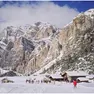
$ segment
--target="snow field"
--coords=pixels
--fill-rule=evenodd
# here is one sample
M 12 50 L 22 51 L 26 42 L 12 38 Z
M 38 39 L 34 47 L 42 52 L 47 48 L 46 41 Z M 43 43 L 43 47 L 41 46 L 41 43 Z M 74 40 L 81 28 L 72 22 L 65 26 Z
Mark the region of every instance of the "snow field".
M 38 83 L 40 84 L 36 83 L 32 84 L 33 83 L 26 83 L 25 80 L 28 79 L 32 79 L 32 77 L 6 77 L 10 80 L 12 80 L 15 82 L 13 83 L 1 83 L 1 79 L 4 79 L 2 78 L 4 77 L 0 78 L 0 93 L 94 93 L 94 82 L 92 83 L 79 83 L 77 84 L 77 88 L 75 88 L 73 87 L 73 83 L 59 82 L 55 82 L 55 85 L 53 82 L 51 83 L 46 84 L 48 83 Z

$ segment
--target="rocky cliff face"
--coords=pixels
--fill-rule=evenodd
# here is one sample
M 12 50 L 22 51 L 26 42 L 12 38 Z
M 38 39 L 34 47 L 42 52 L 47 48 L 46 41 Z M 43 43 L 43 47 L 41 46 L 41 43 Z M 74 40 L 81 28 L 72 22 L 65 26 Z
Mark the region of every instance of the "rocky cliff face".
M 92 9 L 90 10 L 89 10 L 84 13 L 79 14 L 76 18 L 74 18 L 72 22 L 63 28 L 61 32 L 58 35 L 58 40 L 59 42 L 62 46 L 62 54 L 61 58 L 57 59 L 56 60 L 53 65 L 52 64 L 50 68 L 45 67 L 46 69 L 44 72 L 46 72 L 46 70 L 49 72 L 51 71 L 55 72 L 57 69 L 58 71 L 61 66 L 61 71 L 68 70 L 82 70 L 86 71 L 90 73 L 94 73 L 94 10 Z M 43 70 L 39 71 L 42 72 L 42 71 Z
M 94 65 L 94 10 L 90 10 L 86 12 L 79 15 L 78 14 L 78 18 L 77 16 L 70 25 L 64 28 L 60 35 L 61 36 L 59 40 L 60 40 L 65 47 L 62 47 L 65 49 L 63 49 L 65 57 L 63 58 L 62 56 L 62 61 L 65 62 L 63 66 L 62 67 L 62 71 L 64 68 L 66 69 L 70 69 L 72 70 L 77 69 L 84 70 L 90 72 L 94 72 L 94 67 L 93 69 Z M 92 11 L 92 15 L 89 14 L 89 12 L 91 13 Z M 65 35 L 64 34 L 63 32 L 65 32 Z M 64 36 L 66 36 L 67 37 L 62 37 Z M 65 68 L 66 66 L 67 68 Z
M 44 23 L 38 22 L 31 26 L 32 25 L 25 26 L 24 28 L 20 27 L 19 28 L 15 28 L 11 26 L 6 28 L 5 31 L 5 36 L 0 42 L 0 66 L 4 68 L 10 68 L 20 73 L 27 75 L 29 75 L 33 73 L 42 73 L 49 72 L 49 73 L 58 71 L 71 70 L 84 70 L 90 73 L 93 73 L 94 71 L 94 10 L 92 9 L 90 10 L 89 10 L 84 13 L 79 14 L 76 18 L 74 18 L 72 22 L 64 27 L 62 30 L 55 27 L 47 23 Z

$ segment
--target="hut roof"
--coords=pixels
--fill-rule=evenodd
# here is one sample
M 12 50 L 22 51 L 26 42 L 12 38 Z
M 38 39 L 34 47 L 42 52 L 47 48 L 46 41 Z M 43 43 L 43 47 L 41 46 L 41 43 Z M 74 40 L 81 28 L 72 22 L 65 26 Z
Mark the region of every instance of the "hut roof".
M 67 73 L 67 75 L 72 76 L 87 76 L 88 74 L 86 72 L 82 71 L 67 71 L 62 74 Z
M 80 78 L 76 78 L 79 79 L 81 81 L 88 81 L 88 79 L 84 77 L 78 77 Z
M 55 78 L 64 78 L 59 74 L 51 74 L 50 77 Z

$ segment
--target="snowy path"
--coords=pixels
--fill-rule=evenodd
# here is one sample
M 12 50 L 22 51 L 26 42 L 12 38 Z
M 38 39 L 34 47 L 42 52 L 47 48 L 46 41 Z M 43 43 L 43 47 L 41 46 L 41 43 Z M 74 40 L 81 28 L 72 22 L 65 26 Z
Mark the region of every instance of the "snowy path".
M 89 82 L 88 84 L 86 83 L 82 84 L 78 84 L 77 88 L 74 88 L 72 84 L 73 83 L 69 83 L 55 84 L 57 85 L 51 84 L 33 84 L 19 83 L 21 84 L 15 83 L 10 83 L 2 84 L 1 82 L 0 87 L 0 93 L 94 93 L 94 86 L 93 88 L 94 84 L 94 82 L 92 87 L 88 86 Z

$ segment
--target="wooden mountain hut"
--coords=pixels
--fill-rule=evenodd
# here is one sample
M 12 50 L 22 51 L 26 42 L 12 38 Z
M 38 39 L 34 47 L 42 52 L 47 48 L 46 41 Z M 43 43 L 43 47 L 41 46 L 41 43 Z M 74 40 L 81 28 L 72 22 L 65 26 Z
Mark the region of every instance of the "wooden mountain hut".
M 86 77 L 88 74 L 86 72 L 82 71 L 68 71 L 61 73 L 61 74 L 64 79 L 64 81 L 72 82 L 72 81 L 77 79 L 79 77 Z

